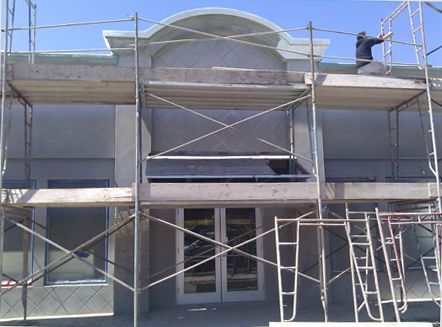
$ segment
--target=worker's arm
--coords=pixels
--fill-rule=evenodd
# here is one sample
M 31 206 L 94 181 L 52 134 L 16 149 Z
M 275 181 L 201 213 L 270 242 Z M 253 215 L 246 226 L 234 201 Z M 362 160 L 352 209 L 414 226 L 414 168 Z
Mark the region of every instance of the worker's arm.
M 384 39 L 383 38 L 373 37 L 368 37 L 365 42 L 366 42 L 367 45 L 370 46 L 370 47 L 375 45 L 376 44 L 383 43 L 384 41 Z
M 380 33 L 378 36 L 379 39 L 385 40 L 391 36 L 392 36 L 393 32 L 390 31 L 390 32 L 384 35 L 383 33 Z

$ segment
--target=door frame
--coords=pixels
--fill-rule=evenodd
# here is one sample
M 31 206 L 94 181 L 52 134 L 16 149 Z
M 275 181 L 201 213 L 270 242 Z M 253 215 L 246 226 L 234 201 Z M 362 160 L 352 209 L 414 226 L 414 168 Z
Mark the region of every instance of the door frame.
M 252 291 L 235 291 L 231 292 L 227 291 L 227 254 L 215 258 L 215 269 L 216 291 L 211 293 L 200 293 L 184 294 L 184 273 L 178 274 L 176 278 L 176 302 L 178 305 L 191 304 L 216 303 L 229 302 L 252 301 L 257 301 L 264 300 L 265 295 L 264 290 L 264 267 L 262 262 L 257 262 L 258 284 L 258 290 Z M 222 241 L 226 241 L 226 208 L 212 208 L 214 211 L 215 240 Z M 184 232 L 176 230 L 176 255 L 177 271 L 184 270 L 184 251 L 183 247 L 184 241 Z M 255 208 L 255 216 L 256 236 L 262 233 L 262 208 Z M 184 227 L 184 208 L 180 208 L 176 210 L 176 225 Z M 259 237 L 256 241 L 256 256 L 263 257 L 263 239 Z M 215 253 L 219 253 L 222 251 L 221 247 L 215 246 Z
M 176 283 L 177 295 L 176 300 L 178 305 L 185 304 L 212 303 L 217 303 L 221 302 L 221 279 L 218 277 L 221 276 L 221 260 L 219 256 L 215 260 L 215 277 L 216 291 L 209 293 L 198 293 L 184 294 L 184 273 L 177 274 Z M 184 259 L 184 250 L 183 246 L 184 242 L 184 233 L 176 229 L 176 255 L 177 271 L 180 271 L 184 269 L 184 263 L 182 263 Z M 214 218 L 215 240 L 220 239 L 220 224 L 218 223 L 220 219 L 219 215 L 220 211 L 213 207 L 214 213 Z M 184 209 L 176 209 L 176 225 L 183 227 L 184 225 Z M 216 245 L 215 250 L 216 254 L 220 252 L 218 247 Z

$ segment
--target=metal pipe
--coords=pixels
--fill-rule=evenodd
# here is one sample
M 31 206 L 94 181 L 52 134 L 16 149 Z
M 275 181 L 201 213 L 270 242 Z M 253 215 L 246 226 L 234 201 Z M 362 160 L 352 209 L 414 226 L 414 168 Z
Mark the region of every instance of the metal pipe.
M 315 55 L 314 57 L 318 59 L 332 59 L 339 60 L 354 61 L 357 59 L 358 61 L 365 62 L 371 62 L 375 61 L 370 59 L 366 59 L 351 57 L 336 56 L 320 55 Z M 392 62 L 391 62 L 392 65 L 402 66 L 409 67 L 418 67 L 421 65 L 413 63 Z
M 1 290 L 0 295 L 6 294 L 11 291 L 16 287 L 25 283 L 29 280 L 36 281 L 35 277 L 39 276 L 37 279 L 41 278 L 46 275 L 50 272 L 64 264 L 68 261 L 70 261 L 71 257 L 77 252 L 90 247 L 94 245 L 104 237 L 108 237 L 119 230 L 133 220 L 133 216 L 132 216 L 125 220 L 115 224 L 109 228 L 102 232 L 96 235 L 87 241 L 79 245 L 72 250 L 68 251 L 71 253 L 66 253 L 62 255 L 44 267 L 33 273 L 21 279 L 15 284 L 7 289 Z M 112 276 L 112 278 L 123 286 L 133 291 L 133 288 L 125 283 L 116 278 Z M 27 229 L 27 231 L 40 238 L 46 238 L 31 229 Z M 16 224 L 16 222 L 11 219 L 8 219 Z
M 128 18 L 121 19 L 107 20 L 94 21 L 82 22 L 77 22 L 60 24 L 44 25 L 39 26 L 23 27 L 16 27 L 11 29 L 12 31 L 27 30 L 48 29 L 53 28 L 78 26 L 93 25 L 112 23 L 125 22 L 133 21 L 134 20 L 133 16 Z
M 438 211 L 442 213 L 442 193 L 440 181 L 440 177 L 437 148 L 436 135 L 433 112 L 432 106 L 431 87 L 431 81 L 429 76 L 427 52 L 426 45 L 424 23 L 424 18 L 423 13 L 422 2 L 418 2 L 420 13 L 421 28 L 422 46 L 422 52 L 424 67 L 426 85 L 426 89 L 428 104 L 428 109 L 430 124 L 432 147 L 433 153 L 430 153 L 430 160 L 432 156 L 434 162 L 434 166 L 432 170 L 430 161 L 430 170 L 433 171 L 436 182 L 436 188 L 437 198 L 436 202 Z M 442 324 L 442 255 L 442 251 L 440 251 L 439 266 L 439 287 L 440 299 L 439 303 L 440 311 L 439 323 Z
M 141 256 L 140 213 L 141 209 L 140 202 L 140 187 L 142 172 L 141 162 L 142 152 L 142 131 L 141 127 L 142 113 L 140 98 L 139 63 L 139 34 L 138 28 L 139 19 L 136 11 L 133 18 L 134 24 L 134 51 L 135 83 L 135 104 L 136 110 L 135 133 L 135 174 L 134 178 L 135 182 L 134 191 L 135 212 L 134 229 L 134 238 L 133 242 L 134 248 L 134 252 L 133 269 L 134 273 L 133 278 L 133 287 L 134 291 L 133 296 L 133 323 L 134 327 L 138 327 L 139 309 L 139 297 L 140 289 L 139 285 L 140 267 Z
M 30 233 L 23 233 L 23 247 L 22 270 L 22 276 L 24 277 L 28 275 L 29 273 L 29 262 L 30 240 Z M 27 319 L 27 283 L 25 283 L 22 288 L 22 292 L 21 297 L 22 295 L 23 316 L 23 320 L 26 321 Z M 25 217 L 24 220 L 23 224 L 26 228 L 30 229 L 30 221 L 29 217 Z
M 50 50 L 28 51 L 16 51 L 9 53 L 13 55 L 16 54 L 46 54 L 63 53 L 67 53 L 88 52 L 98 52 L 126 50 L 135 50 L 132 48 L 87 48 L 83 49 L 72 49 Z
M 279 244 L 280 242 L 279 238 L 278 223 L 278 219 L 275 215 L 274 219 L 275 241 L 276 252 L 278 272 L 277 271 L 278 293 L 279 310 L 280 320 L 282 324 L 285 320 L 284 319 L 284 312 L 283 291 L 283 284 L 282 277 L 280 269 L 281 269 L 280 248 Z
M 207 249 L 195 255 L 189 257 L 174 264 L 164 268 L 149 275 L 149 277 L 152 277 L 160 275 L 165 272 L 170 270 L 171 269 L 176 269 L 177 266 L 183 264 L 187 263 L 204 255 L 212 251 L 212 249 Z M 255 226 L 255 228 L 251 230 L 249 230 L 230 239 L 223 244 L 230 244 L 235 242 L 250 234 L 267 228 L 273 225 L 273 221 L 271 224 L 267 223 L 268 224 L 263 224 L 259 226 Z M 178 225 L 174 224 L 173 223 L 173 228 Z
M 197 34 L 211 37 L 216 39 L 220 39 L 244 44 L 262 48 L 281 51 L 306 56 L 308 56 L 308 53 L 277 47 L 270 46 L 265 44 L 242 40 L 227 36 L 223 36 L 205 32 L 197 30 L 176 25 L 159 22 L 151 19 L 141 18 L 140 16 L 139 20 L 145 22 L 152 23 L 152 24 L 164 26 L 180 30 Z
M 213 131 L 208 133 L 189 141 L 154 155 L 147 158 L 149 160 L 163 155 L 169 153 L 186 146 L 194 143 L 218 133 L 232 127 L 243 123 L 271 112 L 275 111 L 284 107 L 304 100 L 310 97 L 310 95 L 305 95 L 307 96 L 301 97 L 296 99 L 282 104 L 264 111 L 248 117 L 244 119 L 238 121 L 229 125 Z
M 2 94 L 0 118 L 0 195 L 4 194 L 3 193 L 3 170 L 4 166 L 5 130 L 5 122 L 7 82 L 7 64 L 8 50 L 9 8 L 9 0 L 5 0 L 5 8 L 6 12 L 5 17 L 5 28 L 4 47 L 2 67 Z M 4 230 L 5 224 L 4 209 L 1 202 L 0 205 L 0 267 L 0 309 L 1 311 L 2 294 L 1 289 L 3 277 L 3 263 L 4 241 Z M 0 14 L 3 8 L 3 4 L 0 0 Z M 2 15 L 0 15 L 0 23 L 2 19 Z M 0 32 L 0 42 L 2 36 Z M 4 44 L 2 43 L 0 46 Z
M 24 130 L 25 168 L 25 182 L 27 187 L 30 187 L 31 171 L 31 162 L 32 130 L 32 123 L 33 107 L 24 100 Z M 31 233 L 23 233 L 23 247 L 22 270 L 22 276 L 24 277 L 29 274 L 29 257 L 31 238 Z M 31 0 L 26 0 L 28 7 L 28 26 L 31 27 L 36 25 L 36 7 Z M 28 295 L 27 282 L 22 287 L 22 292 L 23 320 L 27 321 Z M 35 51 L 35 40 L 36 30 L 29 29 L 28 34 L 28 50 L 31 52 Z M 27 215 L 24 219 L 23 225 L 27 228 L 31 227 L 29 218 Z M 29 55 L 29 63 L 34 64 L 35 55 L 34 53 Z
M 151 283 L 141 289 L 142 291 L 154 286 L 187 271 L 192 269 L 227 253 L 231 251 L 235 251 L 237 249 L 270 233 L 274 232 L 274 228 L 266 231 L 260 234 L 241 243 L 234 246 L 229 246 L 226 244 L 222 243 L 222 246 L 227 248 L 226 250 L 222 251 L 191 266 L 185 268 L 161 279 Z M 170 223 L 166 223 L 170 226 L 179 230 L 181 227 Z M 300 217 L 305 217 L 311 214 L 313 212 L 308 212 Z M 192 232 L 185 229 L 181 231 L 188 232 Z M 210 243 L 214 240 L 210 239 Z M 151 216 L 146 216 L 150 219 Z M 310 276 L 306 276 L 307 279 Z M 290 223 L 285 224 L 289 225 Z M 161 221 L 165 223 L 167 222 Z M 197 236 L 199 237 L 203 235 Z
M 296 31 L 305 30 L 308 28 L 304 27 L 299 27 L 297 28 L 291 28 L 274 31 L 258 32 L 231 35 L 225 36 L 233 39 L 236 38 L 253 36 L 257 36 L 270 35 Z M 216 38 L 193 38 L 191 39 L 179 39 L 171 40 L 159 41 L 149 42 L 149 45 L 168 44 L 173 43 L 192 42 L 209 41 L 213 41 L 218 39 Z
M 394 309 L 395 317 L 397 322 L 400 322 L 401 320 L 397 304 L 394 285 L 392 280 L 392 276 L 390 263 L 388 251 L 384 235 L 383 225 L 378 210 L 378 208 L 376 208 L 376 215 L 377 219 L 378 227 L 381 243 L 382 248 L 385 260 L 385 264 L 387 271 L 389 287 L 391 296 L 392 296 L 392 301 Z
M 119 264 L 114 261 L 107 258 L 105 257 L 107 256 L 100 255 L 93 250 L 92 249 L 86 250 L 85 248 L 84 252 L 86 252 L 110 264 L 131 274 L 133 274 L 132 270 Z M 41 228 L 45 230 L 45 231 L 49 231 L 49 229 L 44 225 L 35 221 L 36 220 L 32 220 L 32 224 Z M 57 237 L 61 237 L 66 238 L 67 236 L 55 231 L 51 231 L 54 232 L 52 233 L 59 236 Z M 16 228 L 18 227 L 14 224 L 10 227 Z M 69 261 L 73 260 L 72 256 L 70 259 L 69 257 Z M 19 221 L 20 224 L 24 221 Z M 7 216 L 11 217 L 10 215 Z
M 232 37 L 226 36 L 222 36 L 193 29 L 174 25 L 163 23 L 149 19 L 143 18 L 139 18 L 140 21 L 142 21 L 158 25 L 164 26 L 181 30 L 207 36 L 212 37 L 216 39 L 222 39 L 230 41 L 237 42 L 258 47 L 284 52 L 293 53 L 307 57 L 310 56 L 308 52 L 302 52 L 283 48 L 271 46 L 254 42 L 236 39 Z M 356 58 L 341 57 L 323 56 L 315 55 L 316 58 L 341 59 L 346 60 L 356 60 Z M 393 64 L 397 64 L 413 66 L 419 66 L 415 64 L 397 63 L 391 63 Z M 372 62 L 372 60 L 357 59 L 361 61 Z
M 188 108 L 175 102 L 169 100 L 151 93 L 148 95 L 160 101 L 164 102 L 181 109 L 185 110 L 198 116 L 202 118 L 223 126 L 229 128 L 236 129 L 222 122 L 208 116 L 194 110 Z M 288 153 L 292 156 L 296 157 L 300 157 L 306 160 L 310 160 L 310 159 L 303 156 L 295 153 L 293 152 L 264 139 L 256 137 L 257 140 L 263 143 L 271 146 Z
M 338 34 L 348 35 L 353 36 L 357 36 L 358 34 L 359 33 L 348 32 L 335 30 L 331 29 L 321 28 L 316 28 L 316 27 L 312 29 L 316 31 L 328 32 Z M 412 42 L 401 41 L 397 40 L 388 40 L 393 43 L 416 46 L 414 45 L 420 46 L 420 44 L 416 44 Z M 378 37 L 376 36 L 366 35 L 368 36 L 366 37 Z
M 168 226 L 180 231 L 188 234 L 212 244 L 228 249 L 230 249 L 235 252 L 254 260 L 272 265 L 277 267 L 277 264 L 273 262 L 257 256 L 246 252 L 239 249 L 236 249 L 226 243 L 220 242 L 200 234 L 187 229 L 172 223 L 166 221 L 162 219 L 157 218 L 150 215 L 143 215 L 148 219 L 155 222 Z M 274 231 L 274 229 L 271 229 L 265 232 L 270 232 Z
M 317 208 L 319 219 L 323 220 L 322 203 L 322 194 L 321 190 L 322 186 L 322 182 L 320 178 L 318 136 L 316 105 L 315 66 L 312 23 L 310 20 L 309 24 L 310 58 L 311 79 L 311 91 L 312 113 L 313 144 L 314 170 L 315 170 L 314 174 L 316 178 L 317 200 Z M 327 279 L 324 230 L 322 226 L 318 226 L 318 248 L 320 259 L 319 269 L 321 300 L 324 312 L 324 321 L 328 322 L 328 314 Z
M 236 245 L 228 248 L 210 257 L 203 260 L 183 269 L 172 274 L 161 279 L 151 283 L 143 288 L 141 289 L 144 290 L 150 288 L 154 286 L 172 278 L 178 275 L 201 265 L 205 263 L 223 255 L 231 251 L 233 251 L 266 235 L 270 233 L 274 232 L 274 228 L 264 232 L 239 244 Z
M 97 267 L 92 263 L 83 258 L 76 254 L 79 250 L 76 251 L 67 249 L 55 242 L 46 237 L 41 235 L 30 228 L 22 224 L 16 222 L 12 219 L 6 218 L 7 219 L 18 227 L 30 234 L 31 234 L 51 245 L 56 248 L 77 259 L 90 266 L 95 270 L 99 272 L 105 276 L 127 287 L 128 285 L 123 282 L 117 278 L 103 270 Z M 28 283 L 24 282 L 23 285 L 25 285 Z

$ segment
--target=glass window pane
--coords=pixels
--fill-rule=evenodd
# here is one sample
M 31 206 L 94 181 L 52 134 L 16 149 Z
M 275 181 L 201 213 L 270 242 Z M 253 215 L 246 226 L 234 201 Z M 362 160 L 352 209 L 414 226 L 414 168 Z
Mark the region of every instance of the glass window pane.
M 71 250 L 102 232 L 107 228 L 108 215 L 107 208 L 101 207 L 99 208 L 49 208 L 47 211 L 47 234 L 48 238 L 65 248 Z M 84 262 L 75 258 L 64 264 L 51 272 L 47 276 L 47 282 L 52 283 L 96 281 L 105 281 L 107 278 L 93 268 L 96 267 L 106 271 L 107 242 L 103 240 L 92 247 L 76 253 L 78 255 L 90 264 Z M 104 187 L 108 186 L 108 181 L 50 181 L 49 188 L 75 188 Z M 64 255 L 63 251 L 53 246 L 49 245 L 47 248 L 47 264 Z
M 184 273 L 184 293 L 199 293 L 216 292 L 216 286 L 215 260 L 211 260 L 199 266 Z M 215 222 L 213 209 L 184 209 L 184 228 L 203 235 L 211 239 L 215 239 Z M 215 254 L 215 246 L 209 243 L 188 234 L 184 234 L 184 252 L 185 268 L 189 267 Z
M 257 262 L 238 253 L 232 251 L 227 253 L 227 287 L 228 291 L 246 291 L 258 289 L 258 281 Z M 239 209 L 233 208 L 231 209 L 226 209 L 226 232 L 230 247 L 234 246 L 255 237 L 256 235 L 255 209 L 251 208 L 247 209 Z M 255 255 L 257 254 L 256 241 L 247 244 L 239 248 L 245 252 Z

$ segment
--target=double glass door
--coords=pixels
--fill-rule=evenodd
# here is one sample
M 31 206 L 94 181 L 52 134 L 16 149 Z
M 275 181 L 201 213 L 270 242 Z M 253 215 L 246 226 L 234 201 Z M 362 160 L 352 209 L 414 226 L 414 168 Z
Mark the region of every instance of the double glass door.
M 262 285 L 263 269 L 262 264 L 237 252 L 230 251 L 219 256 L 215 259 L 209 260 L 211 256 L 225 251 L 224 247 L 209 242 L 183 232 L 177 231 L 176 237 L 178 270 L 182 270 L 199 263 L 199 265 L 180 274 L 177 278 L 177 304 L 214 303 L 236 301 L 250 301 L 263 299 L 263 289 Z M 178 209 L 177 214 L 177 224 L 187 229 L 219 242 L 234 246 L 256 237 L 260 233 L 261 219 L 260 210 L 253 208 L 218 208 L 214 209 Z M 260 239 L 250 241 L 238 249 L 257 256 L 262 256 L 262 244 Z

